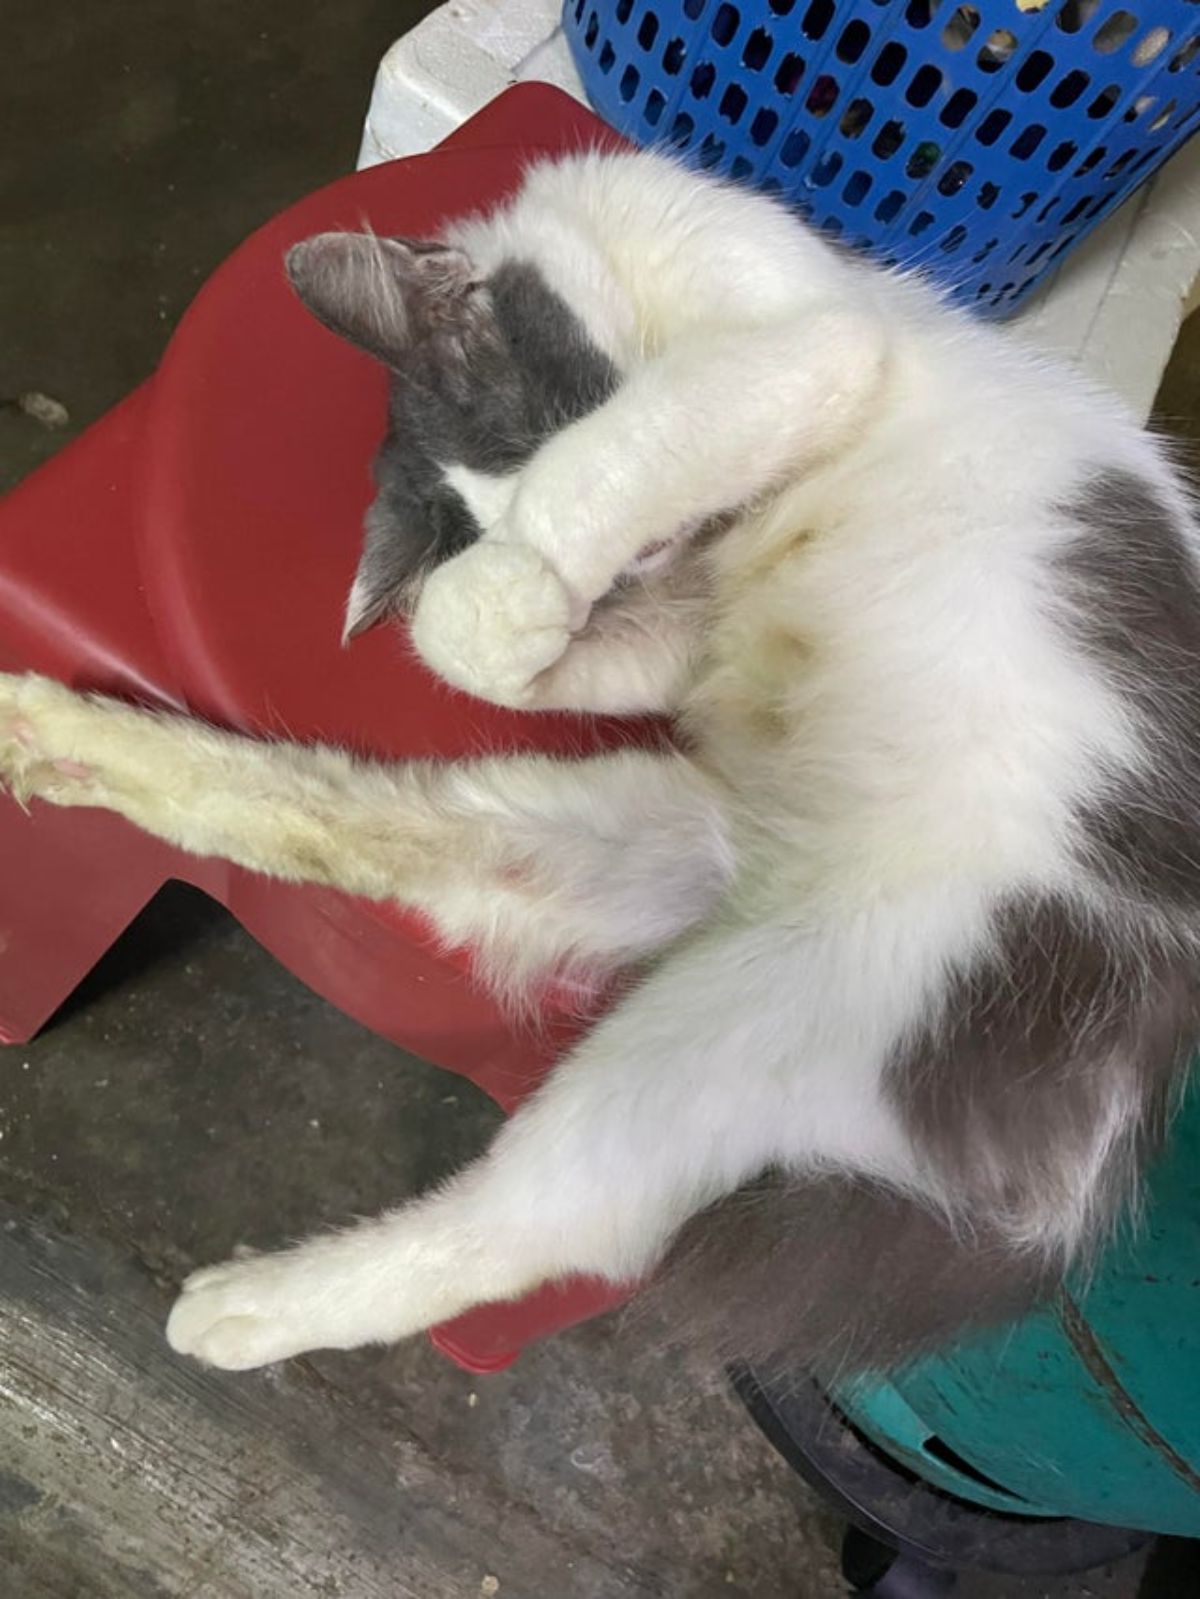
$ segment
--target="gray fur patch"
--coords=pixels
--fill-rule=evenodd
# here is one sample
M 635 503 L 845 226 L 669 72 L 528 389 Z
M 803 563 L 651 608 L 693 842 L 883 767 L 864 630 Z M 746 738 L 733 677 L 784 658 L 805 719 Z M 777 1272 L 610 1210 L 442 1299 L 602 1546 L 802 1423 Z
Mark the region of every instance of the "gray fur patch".
M 472 280 L 466 258 L 453 247 L 356 235 L 323 235 L 290 251 L 289 273 L 306 304 L 321 321 L 387 364 L 392 374 L 388 432 L 374 463 L 378 494 L 365 521 L 363 550 L 346 627 L 349 636 L 409 604 L 423 575 L 471 544 L 482 531 L 462 498 L 445 480 L 443 466 L 458 463 L 481 473 L 508 474 L 522 467 L 551 435 L 602 405 L 618 385 L 618 371 L 590 339 L 581 322 L 530 262 L 508 261 L 486 280 Z
M 720 1357 L 793 1372 L 800 1368 L 828 1377 L 854 1372 L 886 1371 L 968 1332 L 1015 1319 L 1053 1291 L 1055 1274 L 1029 1254 L 1019 1254 L 983 1229 L 960 1238 L 938 1217 L 904 1196 L 864 1181 L 834 1176 L 803 1180 L 772 1174 L 715 1204 L 685 1226 L 659 1270 L 647 1296 L 687 1338 Z
M 1152 485 L 1125 471 L 1104 471 L 1066 507 L 1079 532 L 1059 562 L 1057 574 L 1072 609 L 1072 621 L 1089 653 L 1138 713 L 1152 754 L 1152 767 L 1135 778 L 1126 773 L 1114 777 L 1109 794 L 1081 816 L 1091 865 L 1117 887 L 1164 907 L 1195 908 L 1200 904 L 1200 576 L 1176 514 L 1160 501 Z
M 1143 1153 L 1161 1137 L 1169 1104 L 1200 1028 L 1200 971 L 1194 953 L 1145 935 L 1135 938 L 1105 926 L 1053 896 L 1013 900 L 998 913 L 993 949 L 952 979 L 938 1011 L 896 1053 L 889 1066 L 889 1090 L 917 1150 L 968 1219 L 1053 1245 L 1060 1228 L 1086 1242 L 1102 1235 L 1135 1191 Z

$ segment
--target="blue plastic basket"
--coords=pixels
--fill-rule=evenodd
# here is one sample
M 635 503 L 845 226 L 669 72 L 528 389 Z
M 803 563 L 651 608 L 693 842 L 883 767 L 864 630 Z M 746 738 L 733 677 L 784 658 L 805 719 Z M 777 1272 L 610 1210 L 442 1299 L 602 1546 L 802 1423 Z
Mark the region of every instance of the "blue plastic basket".
M 1007 316 L 1088 232 L 1200 126 L 1200 2 L 1185 0 L 799 0 L 566 0 L 564 26 L 591 101 L 604 118 L 638 144 L 665 144 L 689 153 L 697 163 L 782 195 L 825 230 L 892 263 L 919 264 L 985 316 Z

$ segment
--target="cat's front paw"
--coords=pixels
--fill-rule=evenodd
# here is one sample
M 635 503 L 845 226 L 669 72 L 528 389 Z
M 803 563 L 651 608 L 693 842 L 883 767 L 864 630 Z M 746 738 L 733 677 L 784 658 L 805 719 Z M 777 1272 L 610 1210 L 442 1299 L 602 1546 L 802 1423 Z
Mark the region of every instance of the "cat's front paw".
M 434 571 L 426 581 L 412 621 L 411 636 L 418 653 L 437 674 L 457 687 L 486 700 L 519 708 L 532 702 L 534 680 L 561 658 L 571 642 L 572 607 L 569 595 L 556 573 L 536 551 L 524 545 L 482 540 Z
M 167 1321 L 167 1338 L 173 1350 L 227 1370 L 245 1370 L 265 1365 L 336 1342 L 320 1323 L 319 1309 L 329 1286 L 321 1281 L 320 1266 L 300 1251 L 278 1254 L 252 1255 L 198 1271 L 188 1277 Z
M 35 674 L 0 674 L 0 785 L 6 786 L 20 803 L 35 795 L 64 803 L 81 797 L 88 787 L 92 774 L 91 768 L 74 753 L 73 726 L 88 703 L 59 683 Z

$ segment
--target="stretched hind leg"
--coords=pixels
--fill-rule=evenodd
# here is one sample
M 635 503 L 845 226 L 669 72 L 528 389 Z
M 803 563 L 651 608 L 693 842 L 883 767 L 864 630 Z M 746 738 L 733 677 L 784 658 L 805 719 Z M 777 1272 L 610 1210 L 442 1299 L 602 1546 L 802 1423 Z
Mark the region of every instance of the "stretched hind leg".
M 400 1338 L 484 1302 L 515 1298 L 546 1280 L 577 1272 L 633 1281 L 651 1269 L 686 1218 L 778 1160 L 826 1170 L 846 1167 L 906 1181 L 914 1166 L 900 1120 L 886 1102 L 874 1053 L 855 1048 L 818 1013 L 830 985 L 829 957 L 820 944 L 780 925 L 703 932 L 668 953 L 645 981 L 597 1025 L 502 1129 L 488 1154 L 439 1190 L 374 1220 L 284 1250 L 203 1270 L 190 1279 L 171 1316 L 167 1335 L 177 1350 L 232 1369 L 259 1365 L 318 1347 L 348 1347 Z M 871 989 L 866 984 L 853 1005 L 860 1017 Z
M 578 969 L 594 975 L 646 957 L 701 920 L 721 894 L 730 870 L 721 795 L 681 754 L 629 751 L 574 763 L 530 756 L 449 765 L 429 762 L 386 765 L 359 760 L 339 750 L 244 738 L 177 716 L 151 713 L 71 691 L 44 678 L 0 675 L 0 778 L 22 799 L 110 809 L 193 854 L 219 857 L 286 880 L 320 883 L 421 909 L 448 942 L 474 945 L 499 985 L 516 985 L 546 970 Z

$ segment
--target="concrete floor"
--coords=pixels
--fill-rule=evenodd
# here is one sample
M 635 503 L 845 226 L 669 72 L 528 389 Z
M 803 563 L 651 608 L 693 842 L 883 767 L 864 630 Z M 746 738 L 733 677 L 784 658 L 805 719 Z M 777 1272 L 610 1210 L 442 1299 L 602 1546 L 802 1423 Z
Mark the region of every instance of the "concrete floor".
M 498 1114 L 474 1089 L 388 1047 L 302 989 L 215 907 L 181 887 L 162 895 L 38 1041 L 0 1053 L 0 1593 L 24 1599 L 270 1599 L 315 1594 L 591 1599 L 652 1596 L 822 1599 L 842 1592 L 834 1558 L 838 1528 L 765 1445 L 716 1376 L 663 1355 L 649 1326 L 596 1322 L 530 1352 L 513 1371 L 483 1381 L 462 1375 L 418 1340 L 392 1352 L 321 1356 L 244 1378 L 200 1374 L 165 1351 L 159 1325 L 180 1275 L 245 1240 L 264 1245 L 410 1194 L 471 1155 L 494 1128 Z M 28 6 L 7 23 L 0 87 L 9 129 L 0 147 L 0 397 L 39 388 L 69 407 L 70 429 L 53 434 L 11 410 L 0 410 L 0 484 L 12 484 L 147 375 L 195 286 L 249 229 L 299 195 L 352 167 L 374 63 L 421 8 L 391 0 L 109 0 L 105 6 Z M 1066 1583 L 963 1578 L 963 1599 L 1131 1599 L 1142 1561 Z M 1192 416 L 1198 387 L 1181 365 L 1169 409 Z M 1164 1579 L 1162 1598 L 1200 1590 L 1196 1577 Z

